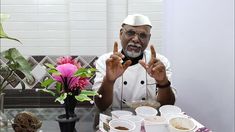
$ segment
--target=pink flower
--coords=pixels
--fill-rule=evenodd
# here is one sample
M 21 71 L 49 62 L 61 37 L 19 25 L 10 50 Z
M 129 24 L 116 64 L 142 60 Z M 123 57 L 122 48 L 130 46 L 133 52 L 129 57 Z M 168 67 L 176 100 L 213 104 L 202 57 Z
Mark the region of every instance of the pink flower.
M 78 101 L 91 101 L 92 100 L 89 96 L 94 96 L 99 94 L 94 91 L 85 90 L 85 89 L 88 84 L 90 84 L 89 79 L 93 74 L 96 70 L 93 68 L 82 68 L 78 60 L 74 59 L 73 60 L 71 56 L 64 56 L 66 57 L 61 57 L 57 59 L 57 65 L 55 66 L 52 64 L 44 64 L 49 68 L 48 73 L 52 75 L 52 79 L 50 78 L 47 79 L 42 82 L 41 86 L 45 87 L 44 89 L 40 89 L 43 91 L 49 93 L 54 96 L 58 96 L 55 101 L 57 101 L 61 103 L 61 104 L 65 103 L 65 107 L 69 107 L 68 106 L 68 102 L 71 102 L 71 99 L 75 99 Z M 66 109 L 66 118 L 69 119 L 69 116 L 74 113 L 69 113 L 67 108 Z M 56 89 L 55 91 L 48 89 L 52 84 Z M 78 95 L 78 97 L 75 96 Z
M 83 78 L 76 76 L 74 76 L 74 75 L 78 69 L 75 65 L 69 63 L 63 64 L 57 66 L 56 69 L 59 73 L 60 71 L 60 75 L 52 74 L 53 79 L 63 84 L 63 87 L 67 86 L 67 88 L 71 91 L 78 89 L 82 90 L 83 88 L 89 84 L 90 84 L 89 79 L 87 78 Z
M 72 90 L 74 90 L 78 88 L 82 89 L 81 90 L 85 88 L 89 83 L 90 85 L 90 83 L 88 78 L 79 78 L 71 87 Z
M 56 67 L 57 71 L 59 71 L 61 74 L 61 76 L 66 77 L 72 77 L 74 74 L 78 69 L 75 65 L 68 63 L 67 64 L 63 64 L 59 65 Z
M 57 64 L 59 65 L 69 63 L 74 65 L 78 67 L 76 68 L 80 68 L 81 66 L 79 62 L 76 60 L 71 58 L 73 57 L 70 56 L 66 56 L 62 57 L 59 57 L 57 60 Z
M 56 69 L 56 70 L 60 72 L 61 75 L 52 74 L 52 75 L 54 79 L 55 80 L 59 82 L 60 82 L 68 87 L 68 88 L 74 85 L 79 79 L 79 77 L 74 77 L 74 73 L 79 69 L 74 65 L 69 63 L 65 64 L 62 64 L 57 66 Z

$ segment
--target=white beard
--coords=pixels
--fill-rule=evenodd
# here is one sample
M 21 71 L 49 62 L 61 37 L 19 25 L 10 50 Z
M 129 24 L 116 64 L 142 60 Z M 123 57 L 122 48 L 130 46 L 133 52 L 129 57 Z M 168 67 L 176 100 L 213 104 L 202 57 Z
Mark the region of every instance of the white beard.
M 127 56 L 133 58 L 135 58 L 141 55 L 141 50 L 140 52 L 130 51 L 126 51 Z
M 133 58 L 135 58 L 141 55 L 142 53 L 141 49 L 139 52 L 137 52 L 133 51 L 135 50 L 129 51 L 128 51 L 126 47 L 126 50 L 124 51 L 128 57 Z M 141 48 L 143 47 L 139 44 L 135 44 L 131 42 L 132 43 L 128 43 L 127 48 L 129 45 L 134 45 L 140 47 Z

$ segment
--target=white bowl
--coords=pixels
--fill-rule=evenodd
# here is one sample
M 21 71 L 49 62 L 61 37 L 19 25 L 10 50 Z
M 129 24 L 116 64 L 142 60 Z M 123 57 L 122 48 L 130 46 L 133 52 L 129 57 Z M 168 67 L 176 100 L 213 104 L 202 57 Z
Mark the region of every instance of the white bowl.
M 123 119 L 131 121 L 135 123 L 136 127 L 134 130 L 134 132 L 140 132 L 141 131 L 141 127 L 144 122 L 144 118 L 137 115 L 124 115 L 126 116 L 121 116 L 120 119 Z
M 110 132 L 133 132 L 135 128 L 136 127 L 134 122 L 128 120 L 122 119 L 112 119 L 109 123 L 110 128 Z M 128 130 L 122 130 L 119 128 L 125 128 Z
M 159 113 L 160 111 L 161 116 L 167 116 L 169 114 L 180 114 L 182 112 L 181 108 L 177 107 L 179 106 L 171 105 L 164 105 L 159 108 Z
M 158 113 L 159 112 L 155 109 L 151 107 L 147 106 L 141 106 L 139 107 L 138 107 L 135 109 L 136 115 L 140 116 L 144 118 L 152 117 L 157 115 Z
M 165 118 L 169 124 L 169 120 L 176 117 L 184 117 L 188 118 L 188 116 L 182 113 L 177 113 L 179 114 L 167 114 L 162 117 L 166 117 Z
M 169 120 L 169 126 L 170 132 L 193 132 L 193 130 L 194 130 L 196 126 L 194 122 L 189 118 L 185 117 L 176 117 Z
M 132 115 L 134 114 L 130 111 L 122 110 L 115 110 L 111 112 L 112 118 L 112 119 L 116 119 L 120 117 L 121 116 L 128 115 Z
M 144 121 L 144 125 L 146 132 L 155 132 L 156 130 L 160 132 L 169 132 L 168 128 L 168 124 L 165 118 L 161 116 L 153 116 L 155 117 L 150 117 L 145 119 Z

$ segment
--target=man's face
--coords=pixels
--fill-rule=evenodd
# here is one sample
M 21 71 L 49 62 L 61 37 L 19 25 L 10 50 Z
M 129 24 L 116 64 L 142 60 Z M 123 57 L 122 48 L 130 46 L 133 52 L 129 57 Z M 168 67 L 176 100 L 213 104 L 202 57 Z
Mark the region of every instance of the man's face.
M 120 31 L 120 38 L 123 50 L 125 55 L 131 58 L 135 58 L 141 55 L 146 48 L 147 48 L 150 38 L 151 34 L 150 33 L 150 29 L 152 29 L 148 26 L 136 26 L 124 25 Z

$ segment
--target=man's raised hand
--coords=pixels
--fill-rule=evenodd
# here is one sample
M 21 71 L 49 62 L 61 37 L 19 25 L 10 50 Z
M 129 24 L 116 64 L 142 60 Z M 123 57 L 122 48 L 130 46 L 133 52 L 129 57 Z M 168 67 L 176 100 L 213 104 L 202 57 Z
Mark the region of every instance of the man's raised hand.
M 122 60 L 124 57 L 124 55 L 122 53 L 118 52 L 118 44 L 116 41 L 114 44 L 113 53 L 106 61 L 106 79 L 111 82 L 113 82 L 124 73 L 125 70 L 131 65 L 131 61 L 129 60 L 128 60 L 123 64 L 122 65 Z
M 169 81 L 168 80 L 166 74 L 166 69 L 164 65 L 160 60 L 156 58 L 156 53 L 154 48 L 153 45 L 150 45 L 151 57 L 149 63 L 148 61 L 148 65 L 147 62 L 146 64 L 144 60 L 140 60 L 139 62 L 146 70 L 148 74 L 156 80 L 158 84 L 164 84 Z

